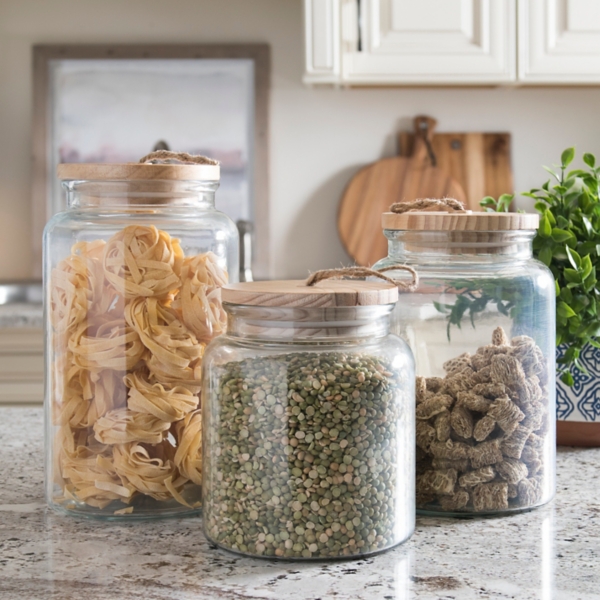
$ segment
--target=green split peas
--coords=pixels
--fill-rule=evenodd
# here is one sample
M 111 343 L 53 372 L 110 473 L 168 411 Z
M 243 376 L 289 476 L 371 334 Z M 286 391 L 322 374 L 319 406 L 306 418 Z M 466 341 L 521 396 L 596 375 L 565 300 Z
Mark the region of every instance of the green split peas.
M 299 353 L 231 362 L 222 367 L 210 403 L 217 408 L 208 435 L 221 451 L 213 453 L 210 472 L 206 473 L 204 513 L 210 538 L 224 547 L 249 554 L 294 558 L 336 557 L 370 553 L 393 545 L 396 506 L 398 461 L 396 440 L 403 409 L 400 378 L 383 359 L 365 354 L 327 353 Z

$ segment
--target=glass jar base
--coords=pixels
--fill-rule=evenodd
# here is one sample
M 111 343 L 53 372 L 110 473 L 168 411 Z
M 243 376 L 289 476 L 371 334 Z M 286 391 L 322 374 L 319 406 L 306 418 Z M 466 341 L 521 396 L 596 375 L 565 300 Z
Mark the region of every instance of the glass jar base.
M 569 421 L 559 421 L 557 423 L 557 445 L 562 446 L 591 447 L 600 447 L 600 422 L 596 423 Z
M 407 542 L 413 534 L 414 530 L 403 539 L 383 548 L 367 552 L 348 555 L 330 556 L 313 556 L 309 557 L 299 556 L 280 556 L 263 554 L 259 555 L 229 548 L 213 540 L 204 532 L 209 544 L 219 549 L 238 556 L 275 561 L 288 562 L 323 562 L 344 561 L 359 560 L 372 557 L 386 552 L 395 548 Z
M 161 507 L 157 508 L 157 502 L 150 498 L 147 505 L 133 505 L 127 506 L 120 502 L 115 502 L 103 508 L 97 508 L 71 500 L 58 502 L 52 501 L 48 502 L 48 506 L 56 513 L 67 516 L 94 520 L 117 521 L 138 521 L 162 519 L 195 517 L 202 515 L 202 507 L 192 508 L 185 507 L 174 500 L 160 503 Z M 124 512 L 131 508 L 134 508 L 129 512 Z
M 542 503 L 526 507 L 518 507 L 502 510 L 473 512 L 445 511 L 441 510 L 418 508 L 416 510 L 417 516 L 427 517 L 446 518 L 470 519 L 502 517 L 507 516 L 520 514 L 532 511 L 549 504 L 553 499 L 551 499 Z

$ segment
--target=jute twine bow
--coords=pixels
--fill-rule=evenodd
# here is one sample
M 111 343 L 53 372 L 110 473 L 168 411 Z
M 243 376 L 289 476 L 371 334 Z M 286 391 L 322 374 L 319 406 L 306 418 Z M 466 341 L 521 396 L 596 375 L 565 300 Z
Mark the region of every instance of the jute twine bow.
M 194 155 L 184 152 L 175 152 L 167 150 L 157 150 L 143 157 L 139 161 L 139 163 L 151 163 L 156 164 L 160 163 L 173 164 L 188 164 L 211 165 L 215 166 L 221 164 L 217 160 L 201 155 Z
M 416 211 L 447 212 L 466 212 L 465 207 L 463 203 L 453 198 L 448 198 L 436 199 L 430 198 L 420 199 L 410 202 L 399 202 L 395 203 L 390 206 L 390 211 L 399 214 Z
M 345 278 L 358 279 L 369 277 L 376 277 L 394 285 L 398 287 L 399 291 L 410 292 L 415 291 L 418 286 L 418 274 L 412 267 L 401 265 L 385 267 L 378 271 L 365 267 L 352 267 L 320 270 L 311 274 L 306 281 L 306 286 L 311 286 L 323 280 L 330 279 L 341 279 Z M 384 271 L 390 271 L 393 270 L 403 270 L 412 274 L 412 282 L 405 282 L 393 279 L 383 274 Z

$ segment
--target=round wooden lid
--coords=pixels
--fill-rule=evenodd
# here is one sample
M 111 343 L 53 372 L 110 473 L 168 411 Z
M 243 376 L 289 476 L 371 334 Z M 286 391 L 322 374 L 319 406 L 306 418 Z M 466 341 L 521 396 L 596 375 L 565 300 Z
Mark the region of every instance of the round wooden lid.
M 390 212 L 382 213 L 382 229 L 397 230 L 428 231 L 497 231 L 536 230 L 539 225 L 539 215 L 532 213 L 509 213 L 475 212 L 470 211 L 460 212 L 439 212 L 415 211 L 398 214 Z
M 298 307 L 302 308 L 321 307 L 346 307 L 379 305 L 396 303 L 398 296 L 398 288 L 394 285 L 383 281 L 341 280 L 328 279 L 319 282 L 312 286 L 307 286 L 305 280 L 289 280 L 249 282 L 226 285 L 221 290 L 223 301 L 233 304 L 272 307 Z
M 65 163 L 57 165 L 57 175 L 60 180 L 118 181 L 123 180 L 166 180 L 197 181 L 220 181 L 220 168 L 218 164 L 161 164 L 139 163 L 103 164 L 95 163 Z

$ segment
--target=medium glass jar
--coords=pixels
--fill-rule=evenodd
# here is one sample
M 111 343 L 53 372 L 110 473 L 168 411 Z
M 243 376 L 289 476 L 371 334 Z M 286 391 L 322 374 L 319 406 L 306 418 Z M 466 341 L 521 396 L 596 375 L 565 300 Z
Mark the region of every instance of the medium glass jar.
M 198 513 L 201 501 L 201 421 L 199 401 L 202 356 L 207 343 L 226 328 L 226 316 L 221 306 L 220 287 L 238 274 L 238 239 L 236 226 L 213 206 L 219 179 L 219 166 L 215 164 L 178 164 L 60 165 L 57 171 L 67 193 L 68 209 L 50 219 L 44 234 L 44 271 L 46 330 L 46 494 L 48 505 L 59 511 L 80 516 L 133 519 Z
M 389 256 L 374 265 L 374 269 L 404 265 L 413 267 L 420 277 L 417 291 L 401 296 L 394 314 L 394 332 L 405 339 L 413 351 L 416 363 L 417 510 L 428 513 L 463 514 L 495 514 L 532 508 L 550 501 L 555 491 L 555 285 L 549 268 L 532 258 L 532 242 L 538 223 L 538 215 L 460 212 L 455 213 L 413 212 L 383 214 L 384 233 L 389 242 Z M 385 273 L 403 279 L 405 272 L 392 270 Z
M 389 332 L 390 317 L 397 295 L 396 287 L 387 283 L 328 281 L 309 287 L 302 281 L 241 283 L 223 288 L 224 306 L 228 314 L 228 332 L 208 345 L 203 364 L 204 461 L 203 518 L 205 535 L 220 547 L 246 555 L 295 559 L 315 559 L 363 556 L 384 550 L 407 540 L 414 530 L 414 363 L 406 343 Z

